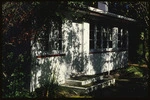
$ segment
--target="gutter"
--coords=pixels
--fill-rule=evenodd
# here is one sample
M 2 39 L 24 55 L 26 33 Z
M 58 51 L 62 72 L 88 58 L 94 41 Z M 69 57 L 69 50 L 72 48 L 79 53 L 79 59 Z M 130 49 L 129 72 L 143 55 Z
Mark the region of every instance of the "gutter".
M 112 13 L 108 12 L 106 12 L 102 10 L 92 7 L 88 7 L 89 10 L 93 12 L 97 12 L 97 13 L 109 16 L 114 17 L 120 19 L 128 20 L 129 21 L 136 22 L 136 20 L 131 18 L 126 17 Z

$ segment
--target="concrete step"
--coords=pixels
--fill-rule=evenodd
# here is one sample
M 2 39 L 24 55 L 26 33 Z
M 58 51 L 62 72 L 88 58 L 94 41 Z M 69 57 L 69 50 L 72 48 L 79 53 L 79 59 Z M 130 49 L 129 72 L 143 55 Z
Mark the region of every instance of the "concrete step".
M 115 78 L 111 77 L 100 79 L 102 78 L 95 78 L 97 77 L 89 79 L 84 80 L 80 81 L 82 80 L 75 80 L 76 81 L 74 82 L 73 82 L 74 80 L 69 81 L 68 83 L 68 81 L 64 84 L 60 85 L 67 88 L 71 88 L 72 90 L 77 92 L 81 94 L 86 94 L 90 92 L 94 91 L 98 89 L 107 87 L 115 84 Z M 72 81 L 73 83 L 71 83 Z
M 89 84 L 93 82 L 100 81 L 98 80 L 103 80 L 103 76 L 99 76 L 93 75 L 89 76 L 91 75 L 85 75 L 83 76 L 71 78 L 66 80 L 66 83 L 69 85 L 81 86 Z

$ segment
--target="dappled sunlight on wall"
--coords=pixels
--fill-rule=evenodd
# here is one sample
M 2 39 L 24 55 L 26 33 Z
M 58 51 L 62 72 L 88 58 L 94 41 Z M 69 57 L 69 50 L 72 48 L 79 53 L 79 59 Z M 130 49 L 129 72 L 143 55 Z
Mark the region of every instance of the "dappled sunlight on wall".
M 46 84 L 52 80 L 50 79 L 55 79 L 55 80 L 58 84 L 62 84 L 65 83 L 65 80 L 71 77 L 79 76 L 84 75 L 90 75 L 99 74 L 105 72 L 109 72 L 116 69 L 124 67 L 124 65 L 127 65 L 127 51 L 119 51 L 118 48 L 118 38 L 117 34 L 118 32 L 118 28 L 116 27 L 112 28 L 112 48 L 104 48 L 104 50 L 96 53 L 90 53 L 89 43 L 90 30 L 89 32 L 90 26 L 90 24 L 86 22 L 75 22 L 77 21 L 72 22 L 71 20 L 65 20 L 63 24 L 62 25 L 62 39 L 63 37 L 62 44 L 62 52 L 57 54 L 50 54 L 49 52 L 48 56 L 38 56 L 41 55 L 45 55 L 47 54 L 43 51 L 38 51 L 39 45 L 36 41 L 32 42 L 32 67 L 31 72 L 33 76 L 32 75 L 31 87 L 31 91 L 34 91 L 34 89 L 45 84 Z
M 38 51 L 39 46 L 38 42 L 34 41 L 30 42 L 32 43 L 32 70 L 31 72 L 33 76 L 32 75 L 31 87 L 31 91 L 34 91 L 34 89 L 45 84 L 50 81 L 51 77 L 54 76 L 58 83 L 61 84 L 65 82 L 65 79 L 75 75 L 79 75 L 83 74 L 85 68 L 88 61 L 88 57 L 87 54 L 90 52 L 86 51 L 86 56 L 83 51 L 83 45 L 82 45 L 84 41 L 83 40 L 83 31 L 87 31 L 83 30 L 83 27 L 85 27 L 85 24 L 81 23 L 77 23 L 66 20 L 64 24 L 62 26 L 62 30 L 63 40 L 62 44 L 63 46 L 63 50 L 62 50 L 65 55 L 66 56 L 59 56 L 53 57 L 53 56 L 37 58 L 37 56 L 39 57 L 39 55 L 45 55 L 47 54 L 43 51 Z M 87 50 L 88 50 L 87 46 L 86 49 Z M 88 45 L 88 43 L 85 44 Z
M 80 23 L 72 23 L 72 29 L 73 27 L 72 34 L 72 56 L 73 54 L 72 66 L 71 66 L 73 70 L 74 68 L 76 72 L 80 72 L 84 69 L 82 69 L 83 65 L 82 56 L 82 24 Z

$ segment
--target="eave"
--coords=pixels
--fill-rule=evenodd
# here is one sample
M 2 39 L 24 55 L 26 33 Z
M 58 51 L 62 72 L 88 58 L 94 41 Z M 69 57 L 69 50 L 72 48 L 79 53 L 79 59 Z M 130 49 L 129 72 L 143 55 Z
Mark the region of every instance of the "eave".
M 136 22 L 136 20 L 134 19 L 123 16 L 112 13 L 108 12 L 106 12 L 102 10 L 92 7 L 88 7 L 88 9 L 89 11 L 97 13 L 108 17 L 111 17 L 119 19 L 128 21 L 132 22 Z

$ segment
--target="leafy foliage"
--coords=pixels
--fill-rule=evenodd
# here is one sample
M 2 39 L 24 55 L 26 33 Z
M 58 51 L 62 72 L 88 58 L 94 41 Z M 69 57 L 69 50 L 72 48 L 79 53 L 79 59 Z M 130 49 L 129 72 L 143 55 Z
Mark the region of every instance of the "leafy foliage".
M 27 98 L 31 97 L 29 91 L 25 88 L 27 84 L 24 80 L 27 80 L 28 76 L 25 76 L 25 74 L 23 70 L 25 69 L 23 69 L 24 65 L 23 67 L 24 61 L 25 60 L 24 57 L 26 57 L 21 54 L 18 55 L 18 57 L 16 57 L 16 60 L 13 52 L 9 52 L 11 53 L 8 53 L 6 57 L 7 61 L 5 60 L 7 63 L 4 63 L 3 61 L 3 78 L 2 76 L 3 85 L 2 83 L 3 89 L 2 87 L 3 96 L 4 98 L 8 98 L 12 97 L 10 98 L 19 97 L 29 97 Z M 15 59 L 15 61 L 12 60 Z
M 79 6 L 81 9 L 83 3 L 79 2 L 65 1 L 55 1 L 47 2 L 49 1 L 39 2 L 38 1 L 32 2 L 27 2 L 23 1 L 21 2 L 9 1 L 7 2 L 2 2 L 2 34 L 3 38 L 2 39 L 2 48 L 3 46 L 2 53 L 2 74 L 3 72 L 2 80 L 3 82 L 2 87 L 3 96 L 4 98 L 21 97 L 36 97 L 36 94 L 32 95 L 32 93 L 29 93 L 30 76 L 31 76 L 30 72 L 31 66 L 31 57 L 30 53 L 31 49 L 30 40 L 34 38 L 31 36 L 38 36 L 37 34 L 39 33 L 39 29 L 42 28 L 48 17 L 60 16 L 63 20 L 65 15 L 63 11 L 66 10 L 66 11 L 70 10 L 70 11 L 74 12 L 74 9 L 71 8 L 72 4 L 74 6 Z M 51 94 L 47 95 L 51 97 L 55 94 L 55 90 L 57 86 L 57 83 L 56 85 L 52 82 L 47 81 L 47 82 L 41 80 L 41 86 L 45 89 Z M 74 14 L 70 12 L 70 15 L 74 16 Z
M 149 34 L 148 30 L 149 26 L 149 2 L 140 1 L 138 2 L 109 2 L 109 11 L 114 13 L 122 15 L 136 19 L 137 21 L 138 26 L 140 29 L 138 34 L 135 34 L 135 36 L 139 37 L 138 42 L 139 40 L 139 44 L 136 45 L 139 45 L 139 48 L 137 48 L 137 55 L 140 57 L 138 57 L 139 62 L 143 62 L 143 60 L 145 64 L 146 63 L 149 67 L 149 50 L 150 50 L 149 46 L 148 42 L 149 44 Z
M 129 73 L 130 75 L 130 73 L 134 75 L 136 77 L 143 77 L 143 72 L 139 67 L 131 66 L 130 67 L 126 69 L 127 73 Z

